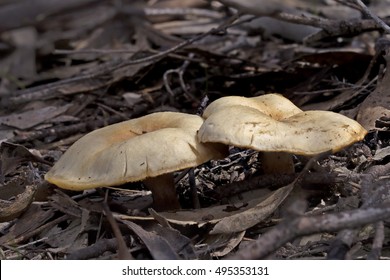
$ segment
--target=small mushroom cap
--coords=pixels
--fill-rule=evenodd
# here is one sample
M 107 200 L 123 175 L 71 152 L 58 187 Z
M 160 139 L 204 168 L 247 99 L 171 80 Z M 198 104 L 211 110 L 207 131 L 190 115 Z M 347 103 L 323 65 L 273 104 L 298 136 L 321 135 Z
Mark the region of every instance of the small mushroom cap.
M 155 177 L 167 173 L 199 165 L 211 159 L 224 157 L 226 152 L 224 145 L 202 144 L 197 141 L 196 133 L 204 121 L 201 117 L 184 113 L 168 112 L 159 112 L 139 118 L 126 121 L 95 130 L 82 137 L 71 146 L 45 176 L 45 180 L 62 188 L 74 190 L 82 190 L 99 187 L 119 185 L 124 183 L 142 180 L 148 177 Z
M 253 108 L 249 108 L 246 106 L 231 106 L 213 112 L 205 121 L 198 133 L 198 138 L 200 142 L 215 142 L 262 151 L 285 152 L 309 156 L 328 151 L 336 152 L 353 143 L 362 140 L 367 132 L 360 124 L 349 118 L 337 113 L 326 111 L 309 111 L 301 112 L 283 120 L 279 121 Z
M 240 105 L 241 106 L 246 106 L 257 110 L 267 115 L 268 115 L 274 119 L 279 120 L 289 117 L 303 111 L 299 108 L 288 99 L 279 94 L 267 94 L 261 96 L 248 98 L 240 96 L 228 96 L 220 98 L 216 100 L 209 104 L 205 110 L 203 114 L 203 118 L 207 119 L 211 114 L 222 109 L 227 107 Z

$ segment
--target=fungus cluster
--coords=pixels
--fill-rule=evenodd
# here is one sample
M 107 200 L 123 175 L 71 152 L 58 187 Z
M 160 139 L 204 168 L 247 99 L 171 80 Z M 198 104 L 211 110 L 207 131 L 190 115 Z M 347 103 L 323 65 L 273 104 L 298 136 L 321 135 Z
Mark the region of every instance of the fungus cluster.
M 168 112 L 159 112 L 142 117 L 114 124 L 88 133 L 73 144 L 62 156 L 45 176 L 47 181 L 62 188 L 72 190 L 84 190 L 94 188 L 119 185 L 129 182 L 142 181 L 152 192 L 155 208 L 159 210 L 174 209 L 179 208 L 179 203 L 177 199 L 172 172 L 179 170 L 196 166 L 212 159 L 223 158 L 226 154 L 226 148 L 220 144 L 204 144 L 197 141 L 196 134 L 203 122 L 201 117 L 184 113 Z
M 258 97 L 249 98 L 233 96 L 221 98 L 211 103 L 206 109 L 202 117 L 183 113 L 169 112 L 156 113 L 101 128 L 83 136 L 70 147 L 45 176 L 47 181 L 62 188 L 72 190 L 82 190 L 101 187 L 120 185 L 129 182 L 142 181 L 152 192 L 154 202 L 153 207 L 157 210 L 176 209 L 180 207 L 173 182 L 173 172 L 179 170 L 196 166 L 212 159 L 223 158 L 227 153 L 227 144 L 264 152 L 263 166 L 278 172 L 291 172 L 292 164 L 291 154 L 311 156 L 327 151 L 335 152 L 364 138 L 367 132 L 359 123 L 340 114 L 326 111 L 302 111 L 286 98 L 276 94 L 268 94 Z M 286 165 L 281 170 L 280 165 Z M 276 156 L 279 160 L 275 161 Z

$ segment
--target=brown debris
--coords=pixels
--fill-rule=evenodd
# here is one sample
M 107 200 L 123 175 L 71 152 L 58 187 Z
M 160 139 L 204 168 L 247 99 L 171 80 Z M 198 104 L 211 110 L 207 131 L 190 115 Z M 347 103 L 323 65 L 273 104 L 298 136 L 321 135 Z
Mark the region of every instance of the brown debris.
M 380 1 L 349 1 L 314 1 L 292 0 L 264 1 L 264 5 L 253 5 L 254 1 L 222 0 L 218 1 L 174 0 L 146 1 L 33 0 L 29 1 L 4 1 L 0 5 L 0 247 L 4 259 L 259 259 L 389 259 L 390 181 L 388 69 L 390 43 L 387 37 L 390 9 Z M 292 156 L 291 174 L 269 174 L 259 152 L 245 148 L 229 147 L 229 155 L 222 159 L 207 161 L 193 168 L 172 173 L 182 209 L 173 211 L 155 211 L 150 208 L 152 195 L 142 182 L 120 182 L 126 184 L 82 191 L 61 190 L 45 181 L 44 177 L 71 145 L 88 133 L 102 127 L 164 111 L 201 115 L 209 103 L 230 95 L 235 99 L 265 96 L 269 93 L 279 93 L 299 111 L 316 110 L 331 111 L 319 118 L 324 120 L 329 114 L 338 113 L 357 120 L 368 132 L 364 139 L 331 155 L 327 154 L 311 159 L 299 154 Z M 156 185 L 163 182 L 157 177 Z

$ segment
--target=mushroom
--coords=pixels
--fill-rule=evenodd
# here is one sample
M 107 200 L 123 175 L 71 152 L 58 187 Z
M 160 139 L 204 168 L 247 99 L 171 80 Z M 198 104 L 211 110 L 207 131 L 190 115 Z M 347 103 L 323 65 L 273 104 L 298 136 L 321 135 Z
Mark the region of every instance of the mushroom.
M 250 98 L 239 96 L 228 96 L 218 99 L 210 104 L 205 110 L 202 117 L 206 119 L 213 113 L 227 107 L 240 105 L 252 108 L 269 116 L 276 120 L 281 120 L 301 112 L 303 111 L 291 102 L 291 101 L 279 94 L 268 94 Z M 294 173 L 294 164 L 292 155 L 284 152 L 264 152 L 259 154 L 259 158 L 262 163 L 262 169 L 264 173 L 284 173 L 289 174 Z
M 228 96 L 220 98 L 216 100 L 207 106 L 203 114 L 203 118 L 207 119 L 211 114 L 221 109 L 232 106 L 237 106 L 237 105 L 249 107 L 257 110 L 267 115 L 268 115 L 274 119 L 279 120 L 289 117 L 303 111 L 299 108 L 288 99 L 279 94 L 272 93 L 256 97 L 249 98 L 240 96 Z
M 111 125 L 91 132 L 81 138 L 72 145 L 55 164 L 44 177 L 47 181 L 61 188 L 72 190 L 84 190 L 94 188 L 119 185 L 129 182 L 142 181 L 151 190 L 154 202 L 154 209 L 161 210 L 180 208 L 174 185 L 173 172 L 179 170 L 196 166 L 209 160 L 223 157 L 226 153 L 226 148 L 219 144 L 202 144 L 197 141 L 196 134 L 203 122 L 201 117 L 184 113 L 168 112 L 159 112 L 138 118 Z
M 302 111 L 282 96 L 273 94 L 252 98 L 239 97 L 240 102 L 232 103 L 232 97 L 221 98 L 208 106 L 205 111 L 205 120 L 198 133 L 198 140 L 203 143 L 222 143 L 228 145 L 232 145 L 243 148 L 249 148 L 264 152 L 266 162 L 262 163 L 277 169 L 279 162 L 274 159 L 275 154 L 267 154 L 271 152 L 283 153 L 287 155 L 295 154 L 311 156 L 328 151 L 336 152 L 353 143 L 362 140 L 367 132 L 359 123 L 343 115 L 328 111 Z M 227 100 L 227 106 L 223 105 L 224 100 Z M 262 100 L 262 106 L 256 105 Z

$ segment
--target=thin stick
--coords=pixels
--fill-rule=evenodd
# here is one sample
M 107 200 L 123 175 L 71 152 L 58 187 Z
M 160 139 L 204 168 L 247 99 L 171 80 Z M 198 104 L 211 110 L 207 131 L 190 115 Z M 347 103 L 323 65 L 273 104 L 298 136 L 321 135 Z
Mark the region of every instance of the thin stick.
M 365 209 L 359 209 L 337 213 L 327 214 L 315 216 L 301 216 L 281 223 L 269 231 L 263 234 L 259 239 L 240 250 L 235 254 L 228 258 L 230 259 L 260 259 L 264 258 L 288 242 L 298 237 L 323 232 L 332 232 L 347 228 L 357 228 L 368 224 L 390 218 L 390 207 L 383 205 L 382 206 Z
M 104 213 L 106 216 L 112 228 L 114 234 L 117 240 L 118 250 L 118 258 L 122 260 L 132 260 L 134 259 L 132 255 L 128 251 L 126 243 L 118 225 L 108 205 L 106 199 L 103 203 L 103 207 Z
M 360 0 L 355 0 L 356 4 L 360 7 L 361 11 L 367 16 L 373 19 L 386 33 L 390 34 L 390 27 L 381 19 L 376 15 L 370 11 L 366 5 Z

